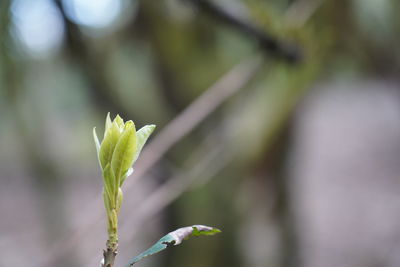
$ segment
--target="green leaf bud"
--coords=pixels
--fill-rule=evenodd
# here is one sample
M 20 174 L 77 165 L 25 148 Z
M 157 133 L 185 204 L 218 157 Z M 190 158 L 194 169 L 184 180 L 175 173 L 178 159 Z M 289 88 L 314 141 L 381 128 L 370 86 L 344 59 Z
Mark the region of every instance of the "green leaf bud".
M 131 121 L 125 122 L 118 114 L 112 121 L 109 112 L 106 117 L 104 136 L 101 144 L 96 132 L 96 128 L 93 129 L 93 136 L 96 148 L 98 159 L 102 170 L 103 182 L 103 198 L 107 214 L 108 236 L 107 247 L 115 247 L 118 241 L 118 215 L 121 208 L 123 198 L 123 194 L 121 187 L 126 178 L 133 173 L 132 165 L 137 159 L 142 149 L 148 138 L 155 128 L 155 125 L 147 125 L 136 132 L 135 124 Z
M 111 162 L 112 156 L 117 143 L 121 134 L 117 123 L 114 121 L 111 125 L 109 129 L 108 129 L 105 137 L 101 144 L 99 153 L 99 157 L 102 169 L 103 168 L 104 169 L 107 164 Z
M 110 207 L 111 207 L 115 208 L 116 204 L 115 195 L 118 188 L 117 184 L 116 186 L 116 181 L 115 176 L 111 168 L 111 164 L 107 164 L 103 171 L 103 178 L 104 188 L 108 195 L 110 200 Z
M 125 125 L 124 131 L 122 133 L 116 145 L 112 156 L 111 163 L 111 167 L 113 171 L 116 178 L 117 183 L 115 183 L 119 185 L 121 180 L 122 175 L 126 173 L 133 163 L 134 158 L 136 151 L 136 131 L 134 123 L 132 121 L 128 121 Z
M 124 129 L 125 124 L 124 123 L 123 119 L 118 115 L 117 115 L 114 120 L 114 122 L 116 122 L 119 128 L 119 129 L 121 133 Z

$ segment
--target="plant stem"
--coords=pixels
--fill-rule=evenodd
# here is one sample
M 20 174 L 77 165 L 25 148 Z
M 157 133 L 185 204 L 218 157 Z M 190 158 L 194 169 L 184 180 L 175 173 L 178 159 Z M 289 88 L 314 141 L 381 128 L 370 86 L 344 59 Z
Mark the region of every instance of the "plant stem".
M 107 242 L 107 249 L 103 251 L 103 258 L 104 262 L 102 263 L 102 267 L 114 267 L 114 263 L 116 255 L 117 255 L 118 243 L 114 242 L 111 242 L 109 239 Z
M 114 264 L 115 258 L 118 252 L 118 219 L 116 215 L 116 212 L 112 212 L 115 216 L 114 221 L 109 218 L 108 223 L 108 235 L 109 235 L 108 239 L 106 243 L 106 250 L 103 250 L 103 262 L 102 267 L 114 267 Z

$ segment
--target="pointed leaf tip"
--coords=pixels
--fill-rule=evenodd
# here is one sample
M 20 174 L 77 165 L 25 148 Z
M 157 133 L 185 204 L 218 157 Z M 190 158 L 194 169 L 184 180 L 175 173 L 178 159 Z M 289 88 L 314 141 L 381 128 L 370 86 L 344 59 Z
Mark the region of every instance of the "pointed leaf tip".
M 102 167 L 99 154 L 100 148 L 100 144 L 96 131 L 96 127 L 94 127 L 93 130 L 93 136 L 96 148 L 97 156 L 100 167 L 102 170 Z
M 105 137 L 109 128 L 111 127 L 112 123 L 110 116 L 110 112 L 108 112 L 106 118 L 104 133 L 104 137 L 103 138 Z
M 119 127 L 119 128 L 121 132 L 124 128 L 124 124 L 125 124 L 123 120 L 119 115 L 118 113 L 114 120 L 114 122 L 116 122 Z
M 100 144 L 96 131 L 96 127 L 94 127 L 93 130 L 93 136 L 96 148 L 97 154 L 99 153 L 100 148 Z

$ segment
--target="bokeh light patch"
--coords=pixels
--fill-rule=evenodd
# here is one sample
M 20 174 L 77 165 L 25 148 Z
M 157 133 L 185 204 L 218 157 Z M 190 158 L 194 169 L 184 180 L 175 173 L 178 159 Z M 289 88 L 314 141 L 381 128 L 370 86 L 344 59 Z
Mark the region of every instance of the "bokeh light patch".
M 119 0 L 63 0 L 63 4 L 66 12 L 68 16 L 71 20 L 77 24 L 88 27 L 93 28 L 103 28 L 108 26 L 116 21 L 121 12 L 122 8 L 121 1 Z
M 37 0 L 33 1 L 27 0 L 15 0 L 12 5 L 12 16 L 13 26 L 12 31 L 17 40 L 21 43 L 23 48 L 31 55 L 35 57 L 44 57 L 56 52 L 62 43 L 64 34 L 64 24 L 59 11 L 50 0 Z

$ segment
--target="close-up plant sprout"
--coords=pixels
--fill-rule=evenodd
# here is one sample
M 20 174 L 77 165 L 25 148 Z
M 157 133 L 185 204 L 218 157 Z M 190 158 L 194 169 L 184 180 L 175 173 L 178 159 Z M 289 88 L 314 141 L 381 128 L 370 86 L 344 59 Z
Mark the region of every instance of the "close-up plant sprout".
M 101 267 L 113 267 L 116 256 L 118 252 L 118 219 L 123 199 L 123 194 L 122 187 L 124 182 L 133 172 L 133 165 L 138 158 L 142 149 L 149 137 L 155 129 L 156 125 L 147 125 L 136 131 L 135 124 L 130 120 L 125 122 L 118 114 L 112 121 L 108 112 L 106 119 L 103 141 L 100 143 L 95 127 L 93 133 L 99 164 L 102 172 L 103 182 L 103 197 L 107 218 L 107 226 L 108 238 L 106 244 L 106 248 L 103 252 L 103 258 L 101 262 Z M 132 259 L 126 266 L 131 266 L 143 258 L 159 252 L 170 246 L 180 244 L 183 240 L 192 236 L 211 235 L 221 232 L 219 229 L 202 225 L 194 225 L 181 228 L 167 234 L 147 250 Z
M 400 42 L 400 0 L 132 0 L 0 0 L 0 266 L 59 267 L 324 267 L 400 267 L 400 55 L 398 47 Z M 171 248 L 185 242 L 183 247 Z

